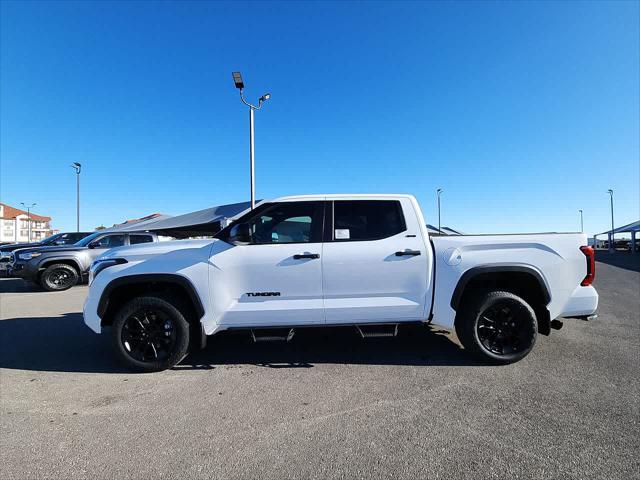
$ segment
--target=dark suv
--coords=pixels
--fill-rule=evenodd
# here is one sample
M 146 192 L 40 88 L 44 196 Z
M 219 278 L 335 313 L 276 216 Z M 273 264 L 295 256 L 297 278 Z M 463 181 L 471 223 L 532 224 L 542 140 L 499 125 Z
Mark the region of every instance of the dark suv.
M 12 252 L 12 260 L 9 266 L 8 275 L 37 283 L 47 291 L 59 291 L 68 289 L 80 282 L 87 280 L 89 268 L 94 260 L 109 249 L 121 246 L 144 243 L 157 242 L 158 238 L 156 234 L 147 232 L 120 233 L 116 232 L 102 232 L 98 231 L 69 246 L 43 246 L 20 249 Z
M 6 274 L 8 264 L 11 260 L 11 252 L 19 249 L 31 247 L 72 245 L 91 234 L 93 232 L 68 232 L 64 233 L 59 233 L 46 238 L 39 242 L 25 243 L 16 243 L 0 246 L 0 274 Z

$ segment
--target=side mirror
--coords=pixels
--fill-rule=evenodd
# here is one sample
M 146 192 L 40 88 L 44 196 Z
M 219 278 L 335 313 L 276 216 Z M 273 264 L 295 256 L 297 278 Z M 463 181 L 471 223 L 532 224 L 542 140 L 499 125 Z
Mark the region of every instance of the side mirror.
M 236 244 L 247 244 L 251 242 L 250 228 L 247 223 L 239 223 L 231 228 L 229 235 L 229 243 Z
M 99 242 L 91 242 L 86 246 L 90 249 L 93 249 L 98 247 L 99 246 Z

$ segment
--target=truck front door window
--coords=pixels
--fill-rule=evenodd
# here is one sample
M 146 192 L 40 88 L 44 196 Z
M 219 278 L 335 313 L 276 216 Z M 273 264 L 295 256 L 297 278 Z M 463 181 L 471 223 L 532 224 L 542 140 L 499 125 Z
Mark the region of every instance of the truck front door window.
M 124 235 L 110 235 L 104 237 L 93 243 L 94 248 L 112 248 L 122 246 L 124 245 Z
M 266 244 L 309 243 L 318 229 L 314 228 L 317 222 L 313 219 L 318 217 L 319 204 L 315 202 L 287 202 L 273 205 L 262 213 L 248 220 L 251 244 L 257 245 Z

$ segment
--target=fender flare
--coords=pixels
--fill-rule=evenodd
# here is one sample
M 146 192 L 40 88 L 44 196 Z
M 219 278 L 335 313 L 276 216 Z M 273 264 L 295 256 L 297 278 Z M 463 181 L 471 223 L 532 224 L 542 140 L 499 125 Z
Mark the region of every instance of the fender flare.
M 465 289 L 467 285 L 471 280 L 479 275 L 491 273 L 525 273 L 535 278 L 540 287 L 546 305 L 550 304 L 551 298 L 549 289 L 541 272 L 534 267 L 523 265 L 496 264 L 492 265 L 485 265 L 471 268 L 463 273 L 458 282 L 454 290 L 451 301 L 451 307 L 457 311 Z
M 56 256 L 46 257 L 40 260 L 37 267 L 37 271 L 39 272 L 42 270 L 46 269 L 45 264 L 53 264 L 61 261 L 66 262 L 71 262 L 76 267 L 79 276 L 85 275 L 85 272 L 76 258 L 72 256 Z
M 98 316 L 102 318 L 107 310 L 111 294 L 115 289 L 125 285 L 142 284 L 157 282 L 172 283 L 184 288 L 192 302 L 198 318 L 202 318 L 205 312 L 200 298 L 192 282 L 183 276 L 176 274 L 138 274 L 120 277 L 114 279 L 106 285 L 101 294 L 97 309 Z

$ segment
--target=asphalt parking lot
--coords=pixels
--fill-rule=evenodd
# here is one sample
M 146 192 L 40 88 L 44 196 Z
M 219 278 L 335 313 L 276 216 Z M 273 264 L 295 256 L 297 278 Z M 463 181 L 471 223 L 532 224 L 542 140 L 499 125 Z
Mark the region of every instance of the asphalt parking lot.
M 210 340 L 207 349 L 190 357 L 173 370 L 156 374 L 125 373 L 112 358 L 108 337 L 95 335 L 82 324 L 81 309 L 87 287 L 77 287 L 62 293 L 39 292 L 13 279 L 0 279 L 0 342 L 1 448 L 0 477 L 9 479 L 40 478 L 270 478 L 600 478 L 623 479 L 640 477 L 640 265 L 639 256 L 600 254 L 595 285 L 601 295 L 598 321 L 565 320 L 564 328 L 548 337 L 540 336 L 534 352 L 519 364 L 497 367 L 480 365 L 466 355 L 453 334 L 434 328 L 406 327 L 397 339 L 360 340 L 352 330 L 318 330 L 298 335 L 291 344 L 251 344 L 246 336 L 228 335 Z

